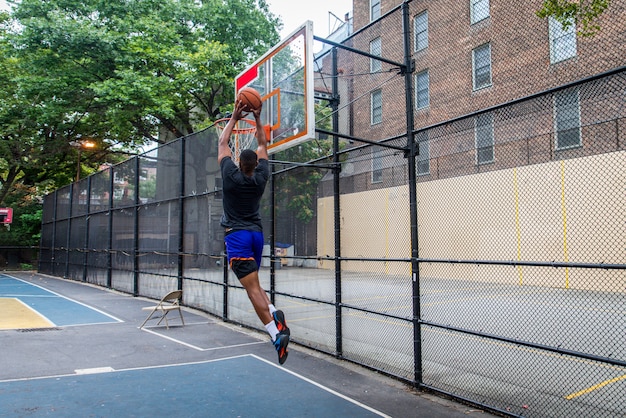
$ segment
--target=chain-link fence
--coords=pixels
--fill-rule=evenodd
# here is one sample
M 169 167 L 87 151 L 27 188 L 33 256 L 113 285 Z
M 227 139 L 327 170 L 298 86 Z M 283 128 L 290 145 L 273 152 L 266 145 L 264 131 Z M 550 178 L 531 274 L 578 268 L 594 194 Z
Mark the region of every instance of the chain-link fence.
M 528 416 L 623 416 L 626 406 L 623 387 L 626 382 L 626 229 L 626 76 L 623 33 L 626 10 L 624 0 L 614 1 L 600 19 L 601 32 L 588 39 L 534 15 L 540 1 L 507 2 L 408 1 L 397 6 L 382 2 L 382 16 L 370 23 L 371 11 L 355 2 L 354 35 L 338 43 L 330 42 L 316 57 L 316 90 L 319 96 L 316 140 L 272 156 L 272 178 L 261 205 L 267 244 L 259 277 L 277 306 L 285 311 L 294 341 L 425 388 L 506 414 Z M 250 327 L 261 328 L 242 287 L 224 265 L 221 193 L 216 131 L 207 129 L 116 165 L 45 197 L 39 270 L 156 299 L 174 288 L 183 288 L 185 304 Z

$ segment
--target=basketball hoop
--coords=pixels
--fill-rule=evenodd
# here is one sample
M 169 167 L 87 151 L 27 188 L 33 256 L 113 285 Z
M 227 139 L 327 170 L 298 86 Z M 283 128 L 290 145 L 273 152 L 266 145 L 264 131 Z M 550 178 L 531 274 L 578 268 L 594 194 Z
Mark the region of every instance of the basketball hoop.
M 248 119 L 241 119 L 236 122 L 231 134 L 231 137 L 229 141 L 229 146 L 231 150 L 233 163 L 234 162 L 238 164 L 241 152 L 245 149 L 252 149 L 253 142 L 256 138 L 256 124 L 254 120 Z M 228 118 L 216 120 L 215 125 L 219 135 L 221 135 L 230 119 Z

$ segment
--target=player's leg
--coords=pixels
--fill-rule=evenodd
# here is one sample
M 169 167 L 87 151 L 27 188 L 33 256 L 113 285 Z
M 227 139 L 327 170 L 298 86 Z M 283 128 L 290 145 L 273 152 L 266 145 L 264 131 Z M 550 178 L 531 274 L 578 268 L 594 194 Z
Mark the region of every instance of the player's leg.
M 258 272 L 255 271 L 239 279 L 240 282 L 245 289 L 259 319 L 265 324 L 274 321 L 268 307 L 271 303 L 264 289 L 260 286 Z M 235 268 L 239 268 L 242 266 L 235 266 Z M 239 264 L 243 263 L 235 263 Z
M 284 313 L 281 311 L 276 309 L 273 304 L 269 304 L 269 312 L 273 319 L 276 327 L 277 332 L 282 332 L 288 335 L 291 333 L 286 323 Z M 264 243 L 264 237 L 262 232 L 252 232 L 252 248 L 255 260 L 257 264 L 258 268 L 260 268 L 262 259 L 262 254 Z M 266 328 L 268 328 L 268 332 L 275 330 L 272 326 L 271 330 L 266 324 Z
M 252 246 L 255 260 L 257 264 L 258 268 L 260 268 L 262 259 L 262 254 L 264 242 L 264 237 L 262 232 L 252 232 Z M 287 326 L 284 313 L 280 310 L 278 310 L 270 303 L 269 310 L 271 315 L 277 328 L 278 332 L 290 335 L 290 331 Z M 266 328 L 268 327 L 266 324 Z
M 281 311 L 277 311 L 271 303 L 267 294 L 260 284 L 258 274 L 263 244 L 263 234 L 247 231 L 236 231 L 225 236 L 228 261 L 231 268 L 246 291 L 255 311 L 267 330 L 277 350 L 280 364 L 284 363 L 287 357 L 287 346 L 289 342 L 289 332 L 284 320 L 284 315 Z M 277 322 L 276 318 L 281 319 L 281 322 Z
M 241 278 L 240 282 L 246 290 L 249 298 L 259 318 L 263 323 L 270 336 L 278 354 L 279 363 L 284 364 L 288 355 L 287 347 L 290 340 L 290 334 L 285 322 L 282 311 L 275 310 L 271 315 L 269 310 L 273 307 L 266 293 L 260 285 L 258 275 L 258 270 Z M 235 269 L 239 267 L 241 263 L 234 263 Z M 277 322 L 275 318 L 279 318 L 283 322 Z M 279 330 L 279 326 L 283 328 L 283 330 Z

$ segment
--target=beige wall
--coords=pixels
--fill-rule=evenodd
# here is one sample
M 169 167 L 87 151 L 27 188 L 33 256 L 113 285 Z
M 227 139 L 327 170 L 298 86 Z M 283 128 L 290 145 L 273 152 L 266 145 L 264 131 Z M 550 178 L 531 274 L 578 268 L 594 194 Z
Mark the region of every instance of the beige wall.
M 423 258 L 450 259 L 507 260 L 589 263 L 626 263 L 626 151 L 593 156 L 422 183 L 418 185 L 419 256 Z M 410 258 L 409 208 L 408 185 L 341 196 L 342 257 L 397 258 Z M 626 290 L 626 279 L 620 271 L 556 268 L 430 264 L 421 265 L 420 275 L 424 277 L 463 279 L 487 282 L 619 291 Z M 332 255 L 334 251 L 332 197 L 318 200 L 318 255 Z M 381 271 L 380 263 L 352 262 L 343 263 L 342 268 L 349 271 Z M 385 263 L 385 274 L 405 274 L 406 263 Z M 322 261 L 321 268 L 332 268 L 332 263 Z

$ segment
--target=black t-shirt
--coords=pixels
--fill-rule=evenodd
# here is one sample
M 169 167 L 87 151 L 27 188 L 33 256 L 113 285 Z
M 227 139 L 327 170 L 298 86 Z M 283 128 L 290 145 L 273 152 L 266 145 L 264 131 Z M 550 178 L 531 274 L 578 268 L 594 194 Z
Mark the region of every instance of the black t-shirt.
M 221 160 L 220 166 L 223 180 L 223 206 L 224 212 L 221 219 L 221 225 L 226 228 L 251 230 L 254 231 L 262 231 L 262 225 L 260 213 L 260 201 L 270 174 L 268 160 L 264 159 L 260 159 L 252 177 L 248 177 L 241 172 L 236 164 L 232 161 L 231 157 L 226 157 Z

